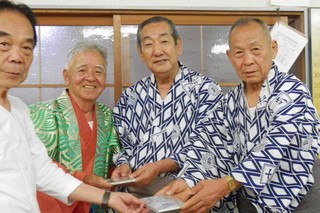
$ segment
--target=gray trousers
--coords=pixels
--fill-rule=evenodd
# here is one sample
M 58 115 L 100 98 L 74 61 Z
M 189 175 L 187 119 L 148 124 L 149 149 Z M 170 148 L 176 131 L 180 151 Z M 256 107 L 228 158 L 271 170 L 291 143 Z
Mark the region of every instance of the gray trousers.
M 294 212 L 297 213 L 319 213 L 320 211 L 320 161 L 319 159 L 314 163 L 313 173 L 315 181 L 314 185 L 312 187 L 308 192 L 301 202 L 297 208 Z

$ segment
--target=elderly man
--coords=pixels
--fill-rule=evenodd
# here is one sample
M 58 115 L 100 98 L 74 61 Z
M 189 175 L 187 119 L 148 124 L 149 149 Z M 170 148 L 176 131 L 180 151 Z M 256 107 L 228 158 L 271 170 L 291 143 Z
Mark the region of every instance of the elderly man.
M 187 195 L 192 196 L 182 207 L 182 212 L 205 212 L 214 206 L 213 211 L 220 211 L 221 203 L 225 202 L 229 208 L 235 200 L 236 189 L 238 196 L 237 204 L 240 212 L 293 212 L 312 187 L 314 181 L 313 168 L 318 153 L 320 124 L 310 93 L 306 86 L 292 74 L 281 73 L 273 61 L 277 51 L 277 42 L 272 40 L 267 25 L 257 18 L 243 18 L 234 23 L 229 33 L 229 48 L 227 54 L 242 83 L 226 94 L 223 109 L 225 132 L 222 142 L 211 137 L 211 132 L 202 129 L 195 140 L 197 145 L 188 153 L 188 160 L 192 166 L 180 180 L 163 189 L 160 193 L 167 193 L 187 200 Z M 211 156 L 213 166 L 209 167 L 204 162 L 197 159 L 198 155 Z M 187 183 L 191 176 L 197 180 L 205 178 L 189 191 Z M 217 122 L 211 122 L 209 117 L 206 127 L 215 126 Z M 230 207 L 228 211 L 234 211 Z M 216 147 L 225 147 L 220 149 Z
M 33 50 L 37 41 L 35 30 L 36 21 L 30 8 L 23 4 L 15 4 L 9 1 L 1 0 L 0 3 L 0 166 L 0 200 L 1 212 L 40 212 L 36 198 L 36 190 L 44 192 L 66 203 L 78 200 L 99 204 L 103 204 L 104 209 L 107 206 L 115 208 L 118 212 L 123 212 L 131 209 L 138 212 L 142 212 L 143 203 L 131 195 L 119 193 L 114 193 L 85 184 L 69 175 L 55 165 L 48 156 L 45 147 L 36 135 L 31 119 L 30 119 L 27 106 L 19 99 L 9 95 L 8 91 L 12 88 L 17 86 L 26 79 L 27 74 L 33 58 Z
M 214 110 L 216 104 L 222 99 L 222 95 L 220 87 L 211 79 L 202 75 L 197 72 L 189 70 L 179 61 L 179 57 L 182 53 L 182 41 L 173 22 L 165 17 L 157 16 L 146 20 L 139 25 L 137 35 L 137 47 L 140 57 L 151 72 L 151 75 L 142 79 L 124 91 L 114 110 L 114 114 L 115 126 L 119 133 L 124 150 L 124 154 L 119 156 L 118 163 L 128 162 L 132 170 L 123 169 L 121 165 L 113 172 L 113 177 L 128 176 L 129 174 L 137 180 L 136 186 L 138 187 L 150 184 L 157 176 L 164 176 L 175 177 L 183 166 L 186 153 L 191 144 L 189 140 L 190 136 L 200 123 L 204 119 Z
M 37 134 L 45 145 L 51 158 L 74 176 L 85 183 L 98 187 L 105 188 L 111 187 L 104 179 L 108 177 L 109 168 L 112 161 L 112 155 L 120 153 L 120 148 L 116 132 L 113 123 L 112 110 L 103 104 L 95 102 L 105 88 L 107 60 L 107 54 L 105 49 L 101 46 L 93 42 L 87 41 L 80 41 L 69 52 L 67 60 L 67 66 L 63 73 L 64 78 L 67 88 L 57 99 L 38 103 L 30 106 L 30 112 Z M 72 206 L 67 206 L 57 200 L 53 201 L 51 197 L 45 195 L 41 192 L 38 196 L 38 200 L 41 210 L 45 212 L 89 212 L 89 204 L 81 202 L 76 203 Z

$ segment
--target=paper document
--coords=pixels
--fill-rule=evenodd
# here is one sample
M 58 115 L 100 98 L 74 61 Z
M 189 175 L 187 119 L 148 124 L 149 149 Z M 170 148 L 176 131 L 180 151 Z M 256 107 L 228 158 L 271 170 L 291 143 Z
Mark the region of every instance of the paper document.
M 279 71 L 287 73 L 288 72 L 295 61 L 304 48 L 308 41 L 307 37 L 303 34 L 295 29 L 282 22 L 279 21 L 275 23 L 275 24 L 270 32 L 273 40 L 276 40 L 278 44 L 278 52 L 275 59 L 274 60 L 278 66 L 279 70 Z

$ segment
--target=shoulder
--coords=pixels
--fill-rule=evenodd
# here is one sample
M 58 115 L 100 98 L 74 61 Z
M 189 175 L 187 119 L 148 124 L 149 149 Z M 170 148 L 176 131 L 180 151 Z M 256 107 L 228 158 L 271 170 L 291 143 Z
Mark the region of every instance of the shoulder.
M 294 75 L 292 74 L 280 74 L 277 78 L 276 83 L 275 92 L 283 91 L 289 93 L 301 93 L 310 94 L 310 92 L 307 86 L 299 79 Z
M 112 113 L 112 109 L 109 108 L 109 107 L 102 103 L 98 102 L 97 101 L 96 105 L 98 109 L 99 109 L 106 114 L 106 113 L 110 114 L 108 113 Z
M 194 70 L 190 70 L 187 68 L 183 66 L 181 67 L 182 73 L 182 77 L 184 81 L 193 82 L 193 83 L 205 85 L 206 84 L 214 84 L 218 85 L 217 81 L 214 79 L 210 77 L 204 75 L 199 72 Z
M 29 109 L 31 114 L 34 113 L 38 112 L 36 111 L 40 111 L 42 110 L 47 111 L 51 110 L 54 106 L 56 102 L 56 100 L 47 100 L 49 101 L 44 101 L 35 103 L 28 106 Z
M 26 110 L 27 108 L 26 104 L 20 99 L 16 97 L 9 95 L 8 94 L 8 99 L 11 105 L 11 107 L 16 108 L 18 110 Z

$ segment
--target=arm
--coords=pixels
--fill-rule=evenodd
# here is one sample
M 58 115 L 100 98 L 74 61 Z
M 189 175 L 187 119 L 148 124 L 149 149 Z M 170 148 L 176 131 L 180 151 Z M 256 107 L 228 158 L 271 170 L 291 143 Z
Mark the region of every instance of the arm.
M 135 178 L 136 178 L 137 182 L 136 186 L 142 185 L 146 185 L 150 183 L 160 174 L 177 170 L 179 167 L 172 159 L 168 158 L 163 160 L 162 160 L 152 163 L 145 164 L 136 171 L 129 176 Z
M 226 177 L 216 179 L 208 180 L 203 180 L 199 182 L 196 186 L 192 188 L 189 194 L 192 197 L 186 202 L 185 202 L 181 208 L 182 212 L 194 212 L 203 213 L 207 212 L 217 203 L 232 192 L 241 186 L 241 184 L 235 180 L 230 176 L 224 176 Z
M 115 192 L 111 192 L 110 195 L 109 199 L 106 197 L 104 197 L 107 192 L 104 190 L 97 188 L 91 186 L 86 184 L 81 184 L 68 196 L 69 200 L 76 201 L 81 201 L 93 203 L 100 205 L 104 204 L 111 208 L 115 209 L 118 212 L 126 212 L 130 211 L 135 212 L 146 212 L 146 209 L 143 208 L 143 202 L 129 194 L 125 193 Z
M 35 172 L 35 178 L 38 190 L 42 191 L 66 203 L 73 201 L 84 201 L 98 204 L 102 204 L 105 190 L 101 189 L 82 183 L 65 172 L 55 164 L 52 161 L 47 154 L 45 147 L 35 134 L 31 120 L 27 117 L 27 128 L 30 128 L 28 137 L 30 152 L 31 162 Z M 141 201 L 129 194 L 115 193 L 111 193 L 109 202 L 108 203 L 109 207 L 113 208 L 119 212 L 126 212 L 128 209 L 134 212 L 144 212 L 143 205 Z
M 258 142 L 252 141 L 257 144 L 245 158 L 233 171 L 232 174 L 235 179 L 243 184 L 245 190 L 250 189 L 258 195 L 257 198 L 250 197 L 255 203 L 260 205 L 264 208 L 276 208 L 284 211 L 294 207 L 289 207 L 294 200 L 305 195 L 312 185 L 313 180 L 311 173 L 319 141 L 318 137 L 319 133 L 317 129 L 318 118 L 313 107 L 310 94 L 303 84 L 294 79 L 288 79 L 288 85 L 284 82 L 276 82 L 281 88 L 275 89 L 270 96 L 265 111 L 260 112 L 264 115 L 259 118 L 263 128 L 259 133 Z M 282 187 L 284 192 L 295 192 L 293 193 L 283 193 L 281 196 L 276 194 L 273 188 Z M 236 129 L 234 123 L 230 122 L 231 135 L 233 135 L 232 131 Z M 291 197 L 291 202 L 281 203 L 285 197 Z M 235 115 L 230 114 L 226 120 L 231 122 Z M 302 168 L 297 171 L 291 168 L 296 167 Z M 267 197 L 277 198 L 277 200 L 271 200 Z M 246 172 L 248 167 L 250 167 L 250 173 Z M 292 184 L 287 184 L 289 180 Z M 273 204 L 275 201 L 277 205 Z
M 127 131 L 127 127 L 128 121 L 126 117 L 126 112 L 128 109 L 128 104 L 127 102 L 128 94 L 131 90 L 128 93 L 129 88 L 128 89 L 124 91 L 116 105 L 113 110 L 113 114 L 114 126 L 118 135 L 121 146 L 123 150 L 123 152 L 115 157 L 114 161 L 116 166 L 119 166 L 124 163 L 129 164 L 129 163 L 134 145 L 130 140 L 130 139 L 126 131 Z
M 234 192 L 230 198 L 228 195 L 237 188 L 239 187 L 239 183 L 232 179 L 227 182 L 226 177 L 232 170 L 233 164 L 231 160 L 230 155 L 226 149 L 225 138 L 225 131 L 222 106 L 223 102 L 221 101 L 220 103 L 215 105 L 215 108 L 205 121 L 199 124 L 195 132 L 193 132 L 191 139 L 194 146 L 188 151 L 186 162 L 188 164 L 187 169 L 183 174 L 180 179 L 174 182 L 157 193 L 172 195 L 182 200 L 186 200 L 190 198 L 182 207 L 185 212 L 192 212 L 205 211 L 213 207 L 215 211 L 219 211 L 225 207 L 226 202 L 229 202 L 228 206 L 231 208 L 233 204 L 230 202 L 234 197 Z M 229 188 L 229 184 L 235 187 Z
M 189 150 L 193 145 L 194 140 L 192 138 L 193 136 L 198 134 L 198 133 L 202 127 L 204 121 L 208 119 L 215 110 L 216 106 L 219 105 L 223 97 L 220 86 L 215 82 L 211 79 L 200 75 L 195 75 L 191 76 L 187 77 L 193 80 L 189 82 L 191 85 L 189 89 L 190 103 L 187 103 L 192 105 L 192 115 L 191 115 L 194 119 L 192 124 L 188 131 L 188 135 L 186 135 L 190 141 L 184 141 L 184 144 L 181 150 L 177 153 L 173 154 L 170 158 L 174 160 L 178 164 L 180 168 L 182 168 Z

